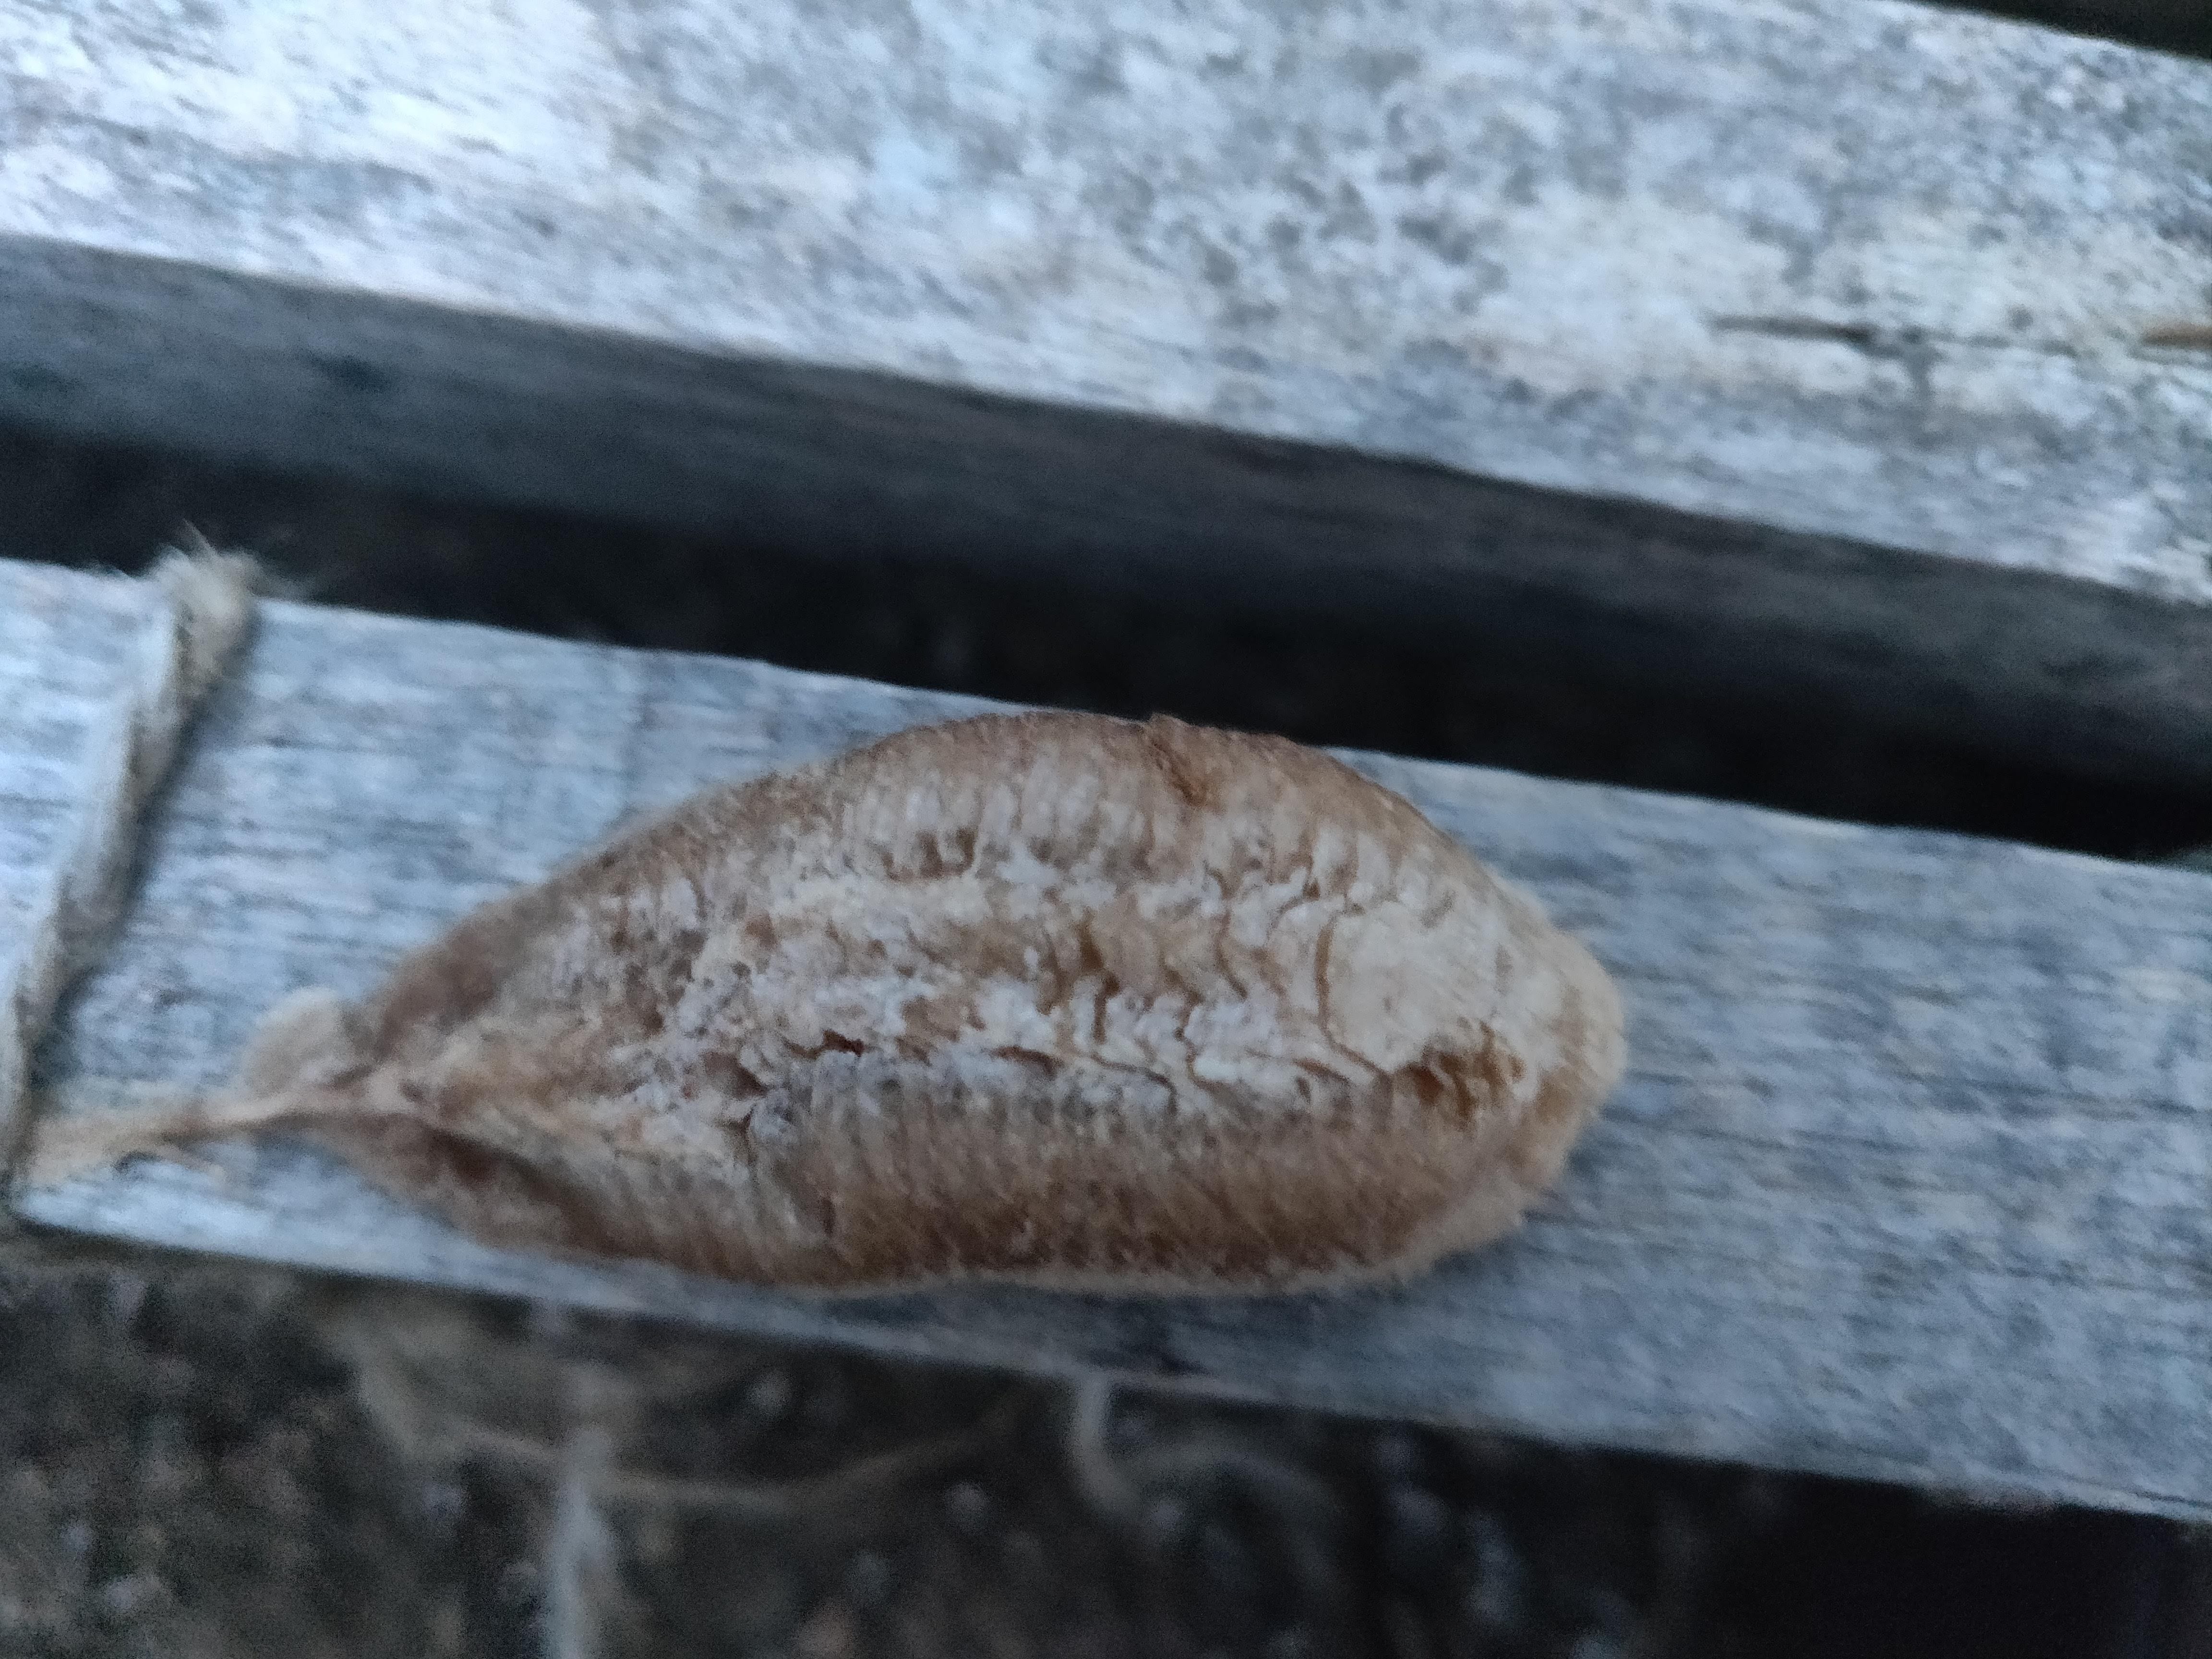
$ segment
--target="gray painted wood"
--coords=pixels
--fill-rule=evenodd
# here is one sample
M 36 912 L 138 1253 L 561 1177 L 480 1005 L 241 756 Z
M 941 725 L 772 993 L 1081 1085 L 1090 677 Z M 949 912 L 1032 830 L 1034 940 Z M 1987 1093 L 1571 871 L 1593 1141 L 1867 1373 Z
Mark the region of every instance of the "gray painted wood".
M 1231 1396 L 2204 1518 L 2212 1508 L 2212 878 L 1970 840 L 1801 820 L 1738 807 L 1370 756 L 1356 761 L 1543 898 L 1619 976 L 1632 1014 L 1632 1074 L 1528 1225 L 1512 1239 L 1389 1293 L 1176 1304 L 987 1291 L 817 1303 L 641 1268 L 574 1267 L 477 1248 L 296 1146 L 227 1148 L 210 1170 L 153 1162 L 23 1197 L 27 1218 L 91 1233 L 1060 1376 L 1097 1370 Z M 134 1085 L 208 1085 L 222 1079 L 262 1008 L 301 985 L 365 991 L 396 956 L 479 900 L 539 874 L 625 817 L 704 787 L 978 706 L 958 699 L 731 661 L 597 647 L 271 603 L 242 676 L 220 693 L 147 844 L 148 869 L 134 915 L 52 1044 L 48 1074 L 62 1102 L 126 1100 Z M 121 629 L 131 609 L 99 580 L 0 564 L 0 617 L 39 594 L 82 593 L 86 629 Z M 30 707 L 64 704 L 87 672 L 59 629 L 9 658 Z M 21 721 L 0 726 L 0 801 L 49 763 Z
M 1428 617 L 1482 649 L 1583 650 L 1650 673 L 1856 701 L 1897 719 L 2113 771 L 2212 781 L 2212 468 L 2211 67 L 2021 27 L 1877 0 L 1338 0 L 1318 9 L 1128 0 L 1106 9 L 945 0 L 897 6 L 526 0 L 457 22 L 432 0 L 308 7 L 0 0 L 0 418 L 775 539 L 793 546 L 1048 563 L 1114 580 Z

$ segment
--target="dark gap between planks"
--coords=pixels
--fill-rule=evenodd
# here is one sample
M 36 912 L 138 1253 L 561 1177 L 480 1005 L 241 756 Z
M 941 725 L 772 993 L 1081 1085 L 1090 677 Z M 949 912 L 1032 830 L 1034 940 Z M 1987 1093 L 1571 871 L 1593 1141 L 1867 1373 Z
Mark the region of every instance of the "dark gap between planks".
M 1957 4 L 1954 0 L 1936 0 L 1948 9 L 1968 10 L 2086 35 L 2107 39 L 2122 44 L 2185 55 L 2212 58 L 2212 6 L 2201 0 L 2011 0 L 2011 3 Z
M 1014 701 L 1138 716 L 1153 713 L 1340 745 L 1719 799 L 1850 821 L 1958 831 L 2120 858 L 2157 859 L 2212 843 L 2212 793 L 2082 777 L 1907 732 L 1799 696 L 1721 697 L 1522 653 L 1455 649 L 1446 634 L 1413 637 L 1364 619 L 1172 600 L 1084 583 L 879 556 L 833 562 L 776 547 L 530 510 L 432 500 L 361 485 L 0 429 L 0 555 L 133 571 L 185 527 L 260 554 L 301 598 L 627 645 L 742 655 L 781 665 Z

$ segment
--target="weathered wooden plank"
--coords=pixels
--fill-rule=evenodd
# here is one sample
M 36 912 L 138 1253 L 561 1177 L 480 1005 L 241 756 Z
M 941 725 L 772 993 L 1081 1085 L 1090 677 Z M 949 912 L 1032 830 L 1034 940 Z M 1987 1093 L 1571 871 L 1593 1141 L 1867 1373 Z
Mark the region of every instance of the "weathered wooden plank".
M 1285 1300 L 1152 1303 L 987 1291 L 817 1304 L 640 1268 L 580 1268 L 481 1249 L 381 1198 L 315 1153 L 286 1146 L 225 1151 L 217 1173 L 153 1162 L 23 1199 L 29 1218 L 101 1234 L 1057 1374 L 1101 1370 L 1233 1395 L 1502 1428 L 1540 1436 L 2212 1517 L 2212 878 L 1994 843 L 1798 820 L 1736 807 L 1368 756 L 1358 763 L 1542 896 L 1615 972 L 1632 1010 L 1632 1076 L 1522 1233 L 1396 1291 Z M 107 962 L 70 1011 L 48 1061 L 64 1101 L 222 1079 L 263 1006 L 307 983 L 355 993 L 467 904 L 543 872 L 631 811 L 909 724 L 975 708 L 967 701 L 729 661 L 621 651 L 271 603 L 241 678 L 219 694 L 151 837 L 140 902 Z M 100 580 L 0 564 L 0 616 L 36 594 L 82 591 L 92 617 L 129 615 Z M 33 705 L 84 673 L 59 635 L 21 647 Z M 1 726 L 0 781 L 35 769 Z
M 2205 191 L 2212 68 L 1891 0 L 1346 0 L 1321 9 L 1133 0 L 1077 15 L 1027 0 L 629 8 L 559 0 L 447 9 L 0 0 L 0 417 L 775 538 L 791 545 L 1025 559 L 1291 602 L 1320 593 L 1446 621 L 1475 641 L 1601 652 L 1676 676 L 1810 690 L 2083 765 L 2212 779 L 2212 200 Z
M 0 607 L 0 959 L 3 961 L 59 856 L 82 795 L 88 745 L 124 671 L 135 629 L 160 600 L 134 583 L 87 584 L 80 579 L 12 566 Z

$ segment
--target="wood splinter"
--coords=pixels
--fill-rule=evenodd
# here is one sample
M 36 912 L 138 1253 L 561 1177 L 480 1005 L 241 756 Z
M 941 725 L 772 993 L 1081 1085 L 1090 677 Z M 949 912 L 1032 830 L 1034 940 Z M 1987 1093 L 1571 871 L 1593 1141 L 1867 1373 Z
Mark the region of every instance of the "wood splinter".
M 1550 1182 L 1625 1063 L 1619 997 L 1597 961 L 1403 800 L 1330 757 L 1279 738 L 1076 714 L 1028 714 L 912 730 L 823 763 L 708 792 L 537 884 L 486 904 L 411 956 L 362 1005 L 307 991 L 268 1014 L 230 1091 L 176 1110 L 66 1116 L 44 1125 L 28 1178 L 43 1184 L 135 1154 L 249 1130 L 304 1133 L 483 1241 L 572 1255 L 648 1259 L 739 1280 L 830 1291 L 884 1290 L 974 1278 L 1119 1292 L 1285 1290 L 1395 1278 L 1504 1232 Z

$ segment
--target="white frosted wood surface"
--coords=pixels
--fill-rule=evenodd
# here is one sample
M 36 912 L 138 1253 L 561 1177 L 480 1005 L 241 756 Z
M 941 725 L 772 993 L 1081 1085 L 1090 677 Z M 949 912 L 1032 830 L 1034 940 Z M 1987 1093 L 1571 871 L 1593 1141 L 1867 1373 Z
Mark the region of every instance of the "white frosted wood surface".
M 1150 582 L 1214 580 L 1249 592 L 1370 577 L 1413 610 L 1498 617 L 1521 600 L 1591 608 L 1709 679 L 1737 665 L 2087 764 L 2212 776 L 2196 736 L 2212 715 L 2212 66 L 1976 16 L 1876 0 L 1343 0 L 1319 7 L 1131 0 L 1078 10 L 1030 0 L 464 3 L 0 0 L 0 294 L 21 323 L 0 340 L 0 417 L 801 543 L 1127 566 Z M 1370 475 L 1208 447 L 1210 434 L 1443 470 Z M 999 411 L 973 394 L 1183 426 L 1140 437 Z M 1814 540 L 1741 543 L 1695 524 L 1607 519 L 1606 503 L 1673 509 Z M 1449 479 L 1540 486 L 1583 507 L 1450 489 Z

